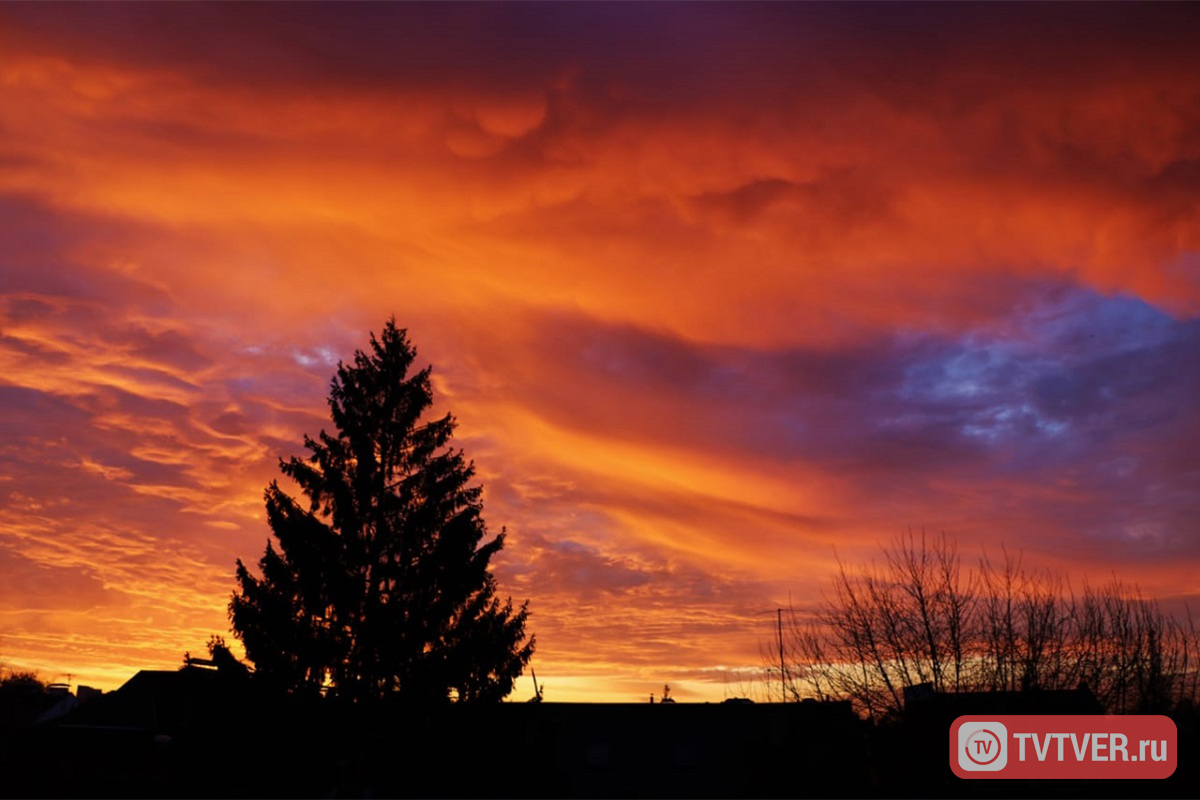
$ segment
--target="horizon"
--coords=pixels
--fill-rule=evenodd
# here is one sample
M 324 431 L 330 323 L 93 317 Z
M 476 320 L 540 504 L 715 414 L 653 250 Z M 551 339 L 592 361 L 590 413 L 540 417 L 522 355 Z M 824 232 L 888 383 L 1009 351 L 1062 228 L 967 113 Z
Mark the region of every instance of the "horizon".
M 491 534 L 507 529 L 507 545 L 491 564 L 502 597 L 529 601 L 534 668 L 550 702 L 639 702 L 669 683 L 679 703 L 746 695 L 781 606 L 811 614 L 841 564 L 867 564 L 904 530 L 946 532 L 966 564 L 1003 547 L 1078 584 L 1118 577 L 1175 610 L 1200 596 L 1200 420 L 1200 53 L 1195 46 L 1200 18 L 1189 5 L 711 4 L 3 4 L 0 17 L 0 499 L 0 664 L 111 691 L 140 669 L 173 669 L 217 633 L 234 645 L 226 614 L 237 559 L 256 564 L 269 535 L 262 492 L 308 436 L 331 427 L 325 399 L 333 372 L 394 314 L 432 370 L 436 412 L 456 416 L 455 445 L 474 463 Z M 508 700 L 534 696 L 528 669 Z

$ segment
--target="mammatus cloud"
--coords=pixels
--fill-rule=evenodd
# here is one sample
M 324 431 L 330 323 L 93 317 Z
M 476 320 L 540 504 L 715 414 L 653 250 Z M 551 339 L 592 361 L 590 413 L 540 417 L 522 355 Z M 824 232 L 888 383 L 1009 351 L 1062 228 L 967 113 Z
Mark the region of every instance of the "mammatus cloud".
M 487 520 L 511 538 L 497 566 L 503 592 L 530 600 L 549 697 L 635 699 L 669 681 L 683 697 L 721 697 L 735 668 L 754 667 L 772 608 L 815 603 L 838 559 L 859 560 L 907 526 L 947 530 L 967 553 L 976 544 L 1026 549 L 1030 559 L 1102 577 L 1118 565 L 1148 593 L 1194 594 L 1197 453 L 1194 414 L 1200 297 L 1200 85 L 1192 19 L 1174 6 L 1012 9 L 974 6 L 923 8 L 919 27 L 900 8 L 847 6 L 295 6 L 90 6 L 5 6 L 0 16 L 0 489 L 1 657 L 113 687 L 137 667 L 167 667 L 223 629 L 234 559 L 256 560 L 267 536 L 260 498 L 278 463 L 325 423 L 324 396 L 332 370 L 393 312 L 434 368 L 439 404 L 459 417 L 458 436 L 485 486 Z

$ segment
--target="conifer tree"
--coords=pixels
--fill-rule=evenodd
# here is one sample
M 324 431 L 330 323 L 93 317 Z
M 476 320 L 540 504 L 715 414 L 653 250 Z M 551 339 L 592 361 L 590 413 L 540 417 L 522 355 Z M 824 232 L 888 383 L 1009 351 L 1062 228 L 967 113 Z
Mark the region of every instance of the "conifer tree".
M 366 352 L 356 351 L 352 364 L 338 364 L 328 400 L 335 432 L 303 440 L 310 456 L 281 461 L 281 471 L 297 483 L 309 502 L 302 504 L 273 481 L 265 492 L 267 516 L 279 549 L 268 540 L 258 578 L 237 560 L 238 590 L 229 606 L 232 625 L 259 677 L 297 694 L 327 691 L 356 703 L 394 696 L 406 701 L 497 701 L 507 695 L 533 653 L 534 637 L 526 638 L 527 601 L 518 608 L 499 600 L 488 562 L 504 545 L 504 531 L 489 539 L 482 515 L 481 488 L 472 484 L 474 465 L 449 444 L 456 422 L 450 415 L 426 421 L 432 398 L 429 367 L 410 374 L 417 352 L 392 318 Z

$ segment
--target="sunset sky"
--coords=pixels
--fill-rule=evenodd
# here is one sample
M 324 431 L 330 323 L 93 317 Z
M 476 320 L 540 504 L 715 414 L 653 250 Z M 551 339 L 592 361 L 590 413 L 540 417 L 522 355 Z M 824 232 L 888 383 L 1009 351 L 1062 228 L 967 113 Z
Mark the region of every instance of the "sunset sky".
M 906 528 L 945 531 L 967 558 L 1002 545 L 1082 582 L 1118 575 L 1173 603 L 1200 594 L 1200 20 L 1195 4 L 450 4 L 1 4 L 0 9 L 0 661 L 54 679 L 114 689 L 139 669 L 171 669 L 227 626 L 235 558 L 256 563 L 269 536 L 261 496 L 283 457 L 302 454 L 302 436 L 330 427 L 325 399 L 332 371 L 393 314 L 433 368 L 438 407 L 458 417 L 457 443 L 476 464 L 490 529 L 508 528 L 508 546 L 494 565 L 502 594 L 530 601 L 535 668 L 549 700 L 641 700 L 667 682 L 681 701 L 743 694 L 780 604 L 812 609 L 840 560 L 858 564 Z M 524 677 L 512 699 L 534 694 Z

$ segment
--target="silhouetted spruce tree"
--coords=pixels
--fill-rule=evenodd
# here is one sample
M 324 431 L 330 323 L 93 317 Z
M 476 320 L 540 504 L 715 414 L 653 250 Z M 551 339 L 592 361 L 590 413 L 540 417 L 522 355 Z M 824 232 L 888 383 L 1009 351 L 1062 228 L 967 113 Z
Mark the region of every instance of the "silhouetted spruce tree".
M 488 560 L 503 547 L 504 533 L 487 540 L 479 486 L 471 484 L 475 467 L 448 445 L 455 425 L 452 416 L 422 420 L 432 401 L 428 367 L 409 375 L 417 352 L 392 319 L 377 339 L 372 333 L 369 352 L 356 351 L 352 365 L 339 363 L 328 400 L 336 433 L 304 438 L 310 457 L 280 462 L 282 472 L 298 484 L 309 501 L 304 506 L 272 482 L 265 492 L 268 520 L 280 549 L 268 541 L 257 578 L 238 560 L 239 590 L 230 602 L 231 623 L 259 677 L 296 693 L 318 693 L 325 684 L 338 696 L 359 702 L 392 696 L 409 701 L 497 701 L 506 696 L 532 655 L 534 640 L 526 637 L 527 602 L 517 609 L 498 599 Z

